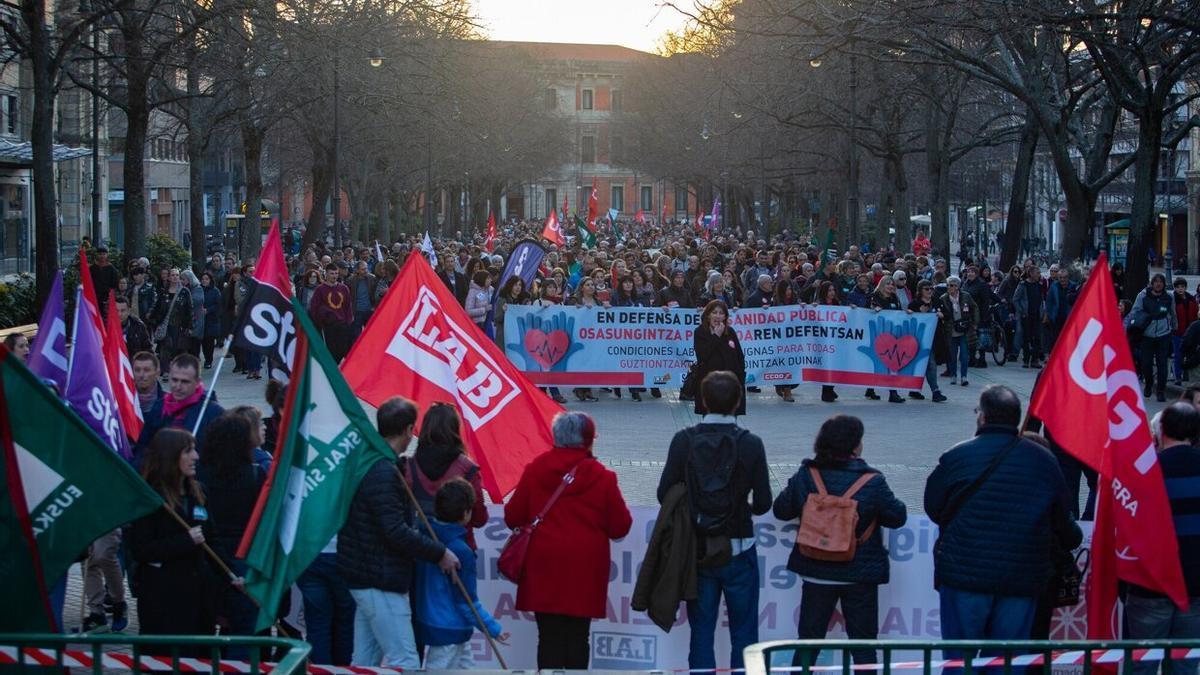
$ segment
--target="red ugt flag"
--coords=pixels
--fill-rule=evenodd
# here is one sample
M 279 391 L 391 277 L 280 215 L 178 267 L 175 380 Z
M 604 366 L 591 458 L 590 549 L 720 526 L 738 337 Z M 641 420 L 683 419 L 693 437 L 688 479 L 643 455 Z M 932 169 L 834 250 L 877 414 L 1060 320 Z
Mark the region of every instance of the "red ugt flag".
M 469 455 L 480 465 L 483 486 L 496 503 L 514 489 L 526 464 L 552 447 L 551 421 L 563 409 L 531 384 L 472 321 L 421 256 L 411 256 L 340 367 L 356 396 L 377 407 L 389 398 L 398 395 L 414 400 L 423 411 L 436 402 L 453 402 L 462 418 L 462 437 Z
M 1045 368 L 1030 406 L 1030 414 L 1040 417 L 1056 441 L 1079 460 L 1100 473 L 1098 507 L 1091 553 L 1091 578 L 1088 585 L 1088 639 L 1110 639 L 1119 634 L 1116 615 L 1117 578 L 1165 594 L 1183 609 L 1188 603 L 1171 512 L 1134 365 L 1119 312 L 1106 257 L 1102 254 L 1093 268 Z
M 496 224 L 494 214 L 489 210 L 487 225 L 487 233 L 485 245 L 487 252 L 491 253 L 494 252 L 495 246 L 495 240 L 497 236 Z
M 107 329 L 103 347 L 104 357 L 122 425 L 128 437 L 137 440 L 141 434 L 144 422 L 132 371 L 130 359 L 115 301 L 115 291 L 110 291 L 107 312 Z
M 546 219 L 544 228 L 541 236 L 545 239 L 561 247 L 566 246 L 566 241 L 561 229 L 555 209 L 551 209 L 550 213 Z

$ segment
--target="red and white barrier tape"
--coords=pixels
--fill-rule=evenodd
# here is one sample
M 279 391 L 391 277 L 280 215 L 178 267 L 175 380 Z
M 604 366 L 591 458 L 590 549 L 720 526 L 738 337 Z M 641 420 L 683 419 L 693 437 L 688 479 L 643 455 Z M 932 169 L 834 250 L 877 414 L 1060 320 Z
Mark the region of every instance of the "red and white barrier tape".
M 404 672 L 401 668 L 344 666 L 308 664 L 308 672 L 312 675 L 388 675 Z M 22 649 L 26 663 L 48 666 L 57 666 L 60 650 L 30 647 Z M 131 654 L 104 651 L 101 655 L 101 667 L 107 670 L 134 670 L 134 660 Z M 71 668 L 93 668 L 94 660 L 90 652 L 81 650 L 61 650 L 62 665 Z M 144 671 L 167 672 L 175 670 L 172 657 L 144 655 L 140 657 L 140 669 Z M 211 660 L 179 657 L 178 672 L 206 673 L 212 671 Z M 1125 651 L 1120 649 L 1092 650 L 1092 664 L 1116 664 L 1125 660 Z M 1085 658 L 1085 650 L 1058 652 L 1052 655 L 1051 664 L 1064 666 L 1083 665 Z M 1164 659 L 1164 649 L 1142 649 L 1132 651 L 1132 661 L 1158 662 Z M 221 660 L 218 666 L 220 673 L 252 673 L 250 664 L 244 661 Z M 1044 654 L 1012 655 L 1010 662 L 1012 666 L 1045 665 Z M 1005 658 L 988 656 L 971 659 L 972 669 L 1004 667 Z M 1200 648 L 1170 650 L 1171 660 L 1200 659 Z M 16 664 L 18 660 L 17 648 L 10 646 L 0 646 L 0 664 Z M 962 668 L 966 663 L 962 659 L 932 660 L 930 664 L 931 669 Z M 924 661 L 897 661 L 890 664 L 891 670 L 922 670 L 925 666 Z M 884 663 L 852 665 L 852 671 L 883 671 Z M 813 672 L 843 671 L 842 665 L 816 665 L 808 669 Z M 800 667 L 772 667 L 773 671 L 802 671 Z M 269 673 L 275 664 L 260 663 L 260 672 Z M 659 670 L 655 672 L 687 673 L 687 670 Z M 741 672 L 725 670 L 721 672 Z

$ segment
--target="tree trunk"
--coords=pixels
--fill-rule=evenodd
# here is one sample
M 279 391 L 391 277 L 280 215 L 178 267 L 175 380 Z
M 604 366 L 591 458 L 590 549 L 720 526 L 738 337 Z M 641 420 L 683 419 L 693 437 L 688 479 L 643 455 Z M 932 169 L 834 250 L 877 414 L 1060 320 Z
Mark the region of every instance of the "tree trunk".
M 1080 186 L 1071 187 L 1064 184 L 1063 188 L 1067 210 L 1067 222 L 1062 244 L 1062 258 L 1069 260 L 1083 259 L 1086 246 L 1090 239 L 1092 229 L 1094 222 L 1094 214 L 1096 195 L 1094 191 L 1087 190 Z M 1125 288 L 1129 289 L 1134 287 L 1127 283 Z
M 912 240 L 911 221 L 908 192 L 908 183 L 903 156 L 893 156 L 892 161 L 894 166 L 892 170 L 895 189 L 895 199 L 893 209 L 893 218 L 895 230 L 895 240 L 898 247 L 910 248 Z M 881 245 L 885 247 L 889 244 L 889 235 L 886 223 L 881 232 Z
M 1134 178 L 1126 270 L 1126 288 L 1131 290 L 1144 288 L 1149 281 L 1148 255 L 1151 247 L 1150 236 L 1156 211 L 1155 198 L 1158 165 L 1161 153 L 1162 121 L 1162 112 L 1151 112 L 1140 117 L 1137 149 L 1134 164 Z M 1155 253 L 1161 257 L 1165 252 L 1155 248 Z M 1171 247 L 1169 239 L 1166 246 Z
M 197 272 L 203 267 L 207 252 L 206 242 L 203 173 L 204 151 L 205 145 L 200 128 L 206 124 L 200 121 L 199 86 L 200 75 L 196 66 L 193 49 L 193 58 L 189 59 L 189 66 L 186 73 L 188 98 L 188 136 L 187 143 L 189 158 L 189 227 L 193 265 Z
M 145 255 L 147 230 L 144 157 L 147 139 L 150 111 L 146 81 L 139 77 L 132 77 L 127 81 L 126 120 L 126 135 L 123 165 L 124 199 L 123 212 L 124 224 L 124 253 L 127 260 Z
M 950 153 L 944 142 L 943 133 L 944 122 L 942 109 L 935 103 L 930 104 L 926 127 L 926 170 L 928 183 L 930 187 L 929 211 L 930 217 L 930 230 L 928 234 L 934 249 L 949 253 L 950 247 L 949 212 L 949 185 Z M 903 250 L 898 243 L 897 250 Z
M 1021 240 L 1027 226 L 1026 219 L 1030 179 L 1036 154 L 1038 135 L 1038 123 L 1027 110 L 1017 154 L 1006 224 L 1000 256 L 999 269 L 1006 270 L 1018 262 Z
M 306 248 L 315 242 L 324 239 L 326 223 L 325 205 L 330 196 L 332 189 L 332 177 L 330 172 L 331 164 L 328 150 L 314 146 L 314 154 L 312 166 L 312 204 L 308 215 L 306 229 L 302 241 L 302 249 Z
M 246 196 L 245 205 L 245 216 L 239 239 L 239 249 L 241 260 L 246 261 L 257 258 L 262 247 L 261 204 L 263 186 L 261 165 L 264 135 L 262 130 L 252 121 L 244 118 L 240 125 L 242 138 Z
M 59 247 L 54 168 L 52 159 L 54 135 L 54 75 L 52 71 L 50 37 L 45 19 L 45 0 L 27 0 L 21 3 L 22 19 L 29 32 L 30 58 L 33 80 L 33 99 L 31 139 L 33 150 L 33 204 L 35 221 L 34 244 L 37 306 L 41 308 L 45 303 L 59 267 Z

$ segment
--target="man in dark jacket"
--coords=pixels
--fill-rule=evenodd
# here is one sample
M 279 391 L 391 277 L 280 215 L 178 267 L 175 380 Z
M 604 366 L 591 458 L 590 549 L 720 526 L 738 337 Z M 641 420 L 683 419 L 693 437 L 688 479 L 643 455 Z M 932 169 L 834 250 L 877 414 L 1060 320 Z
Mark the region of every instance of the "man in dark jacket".
M 469 282 L 466 277 L 455 269 L 455 259 L 451 256 L 444 256 L 440 261 L 440 269 L 438 276 L 452 293 L 461 306 L 465 307 L 465 303 L 469 290 Z
M 672 440 L 656 494 L 661 504 L 673 486 L 681 482 L 688 483 L 693 520 L 719 525 L 698 531 L 697 536 L 703 539 L 696 600 L 687 603 L 687 613 L 691 631 L 688 666 L 693 669 L 715 669 L 714 633 L 718 623 L 721 595 L 725 598 L 731 643 L 730 668 L 743 668 L 743 648 L 758 641 L 759 572 L 751 516 L 765 514 L 771 507 L 771 493 L 764 447 L 761 438 L 738 427 L 734 416 L 743 394 L 741 380 L 729 371 L 713 371 L 702 380 L 700 392 L 708 411 L 699 425 L 678 432 Z M 730 512 L 718 513 L 712 511 L 710 497 L 720 495 L 699 489 L 689 477 L 721 474 L 720 466 L 732 466 L 724 472 L 731 481 L 728 492 Z
M 1159 459 L 1174 522 L 1181 566 L 1190 602 L 1189 610 L 1180 611 L 1168 597 L 1130 583 L 1125 605 L 1125 614 L 1128 626 L 1128 639 L 1195 639 L 1200 637 L 1200 506 L 1194 496 L 1200 493 L 1200 448 L 1195 447 L 1200 431 L 1200 413 L 1190 402 L 1176 402 L 1164 409 L 1160 420 L 1159 443 Z M 1149 675 L 1158 671 L 1158 662 L 1140 662 L 1133 665 L 1134 675 Z M 1196 673 L 1196 661 L 1176 661 L 1171 664 L 1171 672 Z
M 337 542 L 337 567 L 356 603 L 352 665 L 397 667 L 414 670 L 420 668 L 409 597 L 417 559 L 435 563 L 446 573 L 456 570 L 460 564 L 455 554 L 413 526 L 412 505 L 401 484 L 402 479 L 394 461 L 379 461 L 372 466 L 359 484 Z M 396 397 L 384 402 L 377 415 L 378 430 L 398 458 L 409 444 L 417 417 L 417 408 L 411 401 Z
M 686 273 L 680 269 L 672 272 L 670 285 L 663 289 L 659 295 L 658 304 L 662 307 L 676 307 L 689 308 L 694 306 L 690 292 L 686 285 Z
M 117 295 L 114 301 L 119 315 L 128 354 L 136 354 L 143 351 L 151 351 L 153 348 L 148 330 L 145 324 L 137 317 L 131 316 L 129 300 L 123 296 Z
M 1018 284 L 1014 292 L 1012 301 L 1023 340 L 1022 351 L 1022 359 L 1024 367 L 1041 368 L 1042 350 L 1042 325 L 1049 320 L 1045 308 L 1040 277 L 1040 269 L 1035 266 L 1030 266 L 1025 279 Z
M 169 366 L 168 392 L 145 414 L 143 430 L 134 448 L 134 463 L 140 467 L 142 452 L 160 429 L 167 427 L 179 428 L 191 432 L 196 428 L 197 447 L 202 447 L 206 428 L 210 422 L 224 413 L 224 409 L 217 403 L 215 391 L 207 406 L 203 405 L 205 390 L 199 375 L 201 366 L 198 357 L 184 352 L 173 358 Z M 203 407 L 204 412 L 202 421 L 197 425 Z
M 927 481 L 924 498 L 925 511 L 941 530 L 935 552 L 935 586 L 939 589 L 942 638 L 949 640 L 1016 640 L 1029 639 L 1038 599 L 1046 589 L 1053 571 L 1051 552 L 1054 541 L 1072 550 L 1083 538 L 1068 509 L 1066 486 L 1057 462 L 1049 451 L 1018 435 L 1021 413 L 1019 397 L 1004 385 L 991 385 L 980 394 L 976 438 L 956 445 L 940 457 L 939 463 Z M 958 656 L 947 651 L 948 659 Z
M 116 290 L 119 284 L 120 272 L 110 263 L 108 250 L 102 246 L 95 250 L 95 260 L 90 266 L 90 274 L 94 285 L 97 298 L 100 302 L 99 308 L 102 318 L 107 318 L 107 301 L 110 291 Z

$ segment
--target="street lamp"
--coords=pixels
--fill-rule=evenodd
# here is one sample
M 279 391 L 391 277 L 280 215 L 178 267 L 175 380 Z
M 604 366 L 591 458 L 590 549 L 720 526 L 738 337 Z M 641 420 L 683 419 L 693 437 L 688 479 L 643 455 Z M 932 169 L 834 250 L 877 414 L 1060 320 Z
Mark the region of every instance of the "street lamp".
M 858 85 L 857 58 L 856 54 L 850 53 L 849 58 L 850 77 L 849 82 L 850 100 L 849 155 L 847 203 L 849 211 L 849 236 L 852 243 L 857 243 L 858 235 L 859 209 L 857 131 L 857 89 Z M 810 58 L 809 63 L 812 68 L 819 68 L 822 64 L 822 52 L 814 51 Z
M 335 232 L 335 246 L 340 249 L 342 245 L 342 239 L 341 226 L 339 221 L 340 215 L 341 197 L 339 168 L 340 150 L 340 50 L 334 49 L 334 58 L 333 116 L 334 122 L 333 171 L 333 195 L 332 199 L 333 211 L 333 220 Z M 374 69 L 382 66 L 384 59 L 381 49 L 375 48 L 367 61 Z
M 100 222 L 101 204 L 99 165 L 99 133 L 100 123 L 99 106 L 100 100 L 98 92 L 99 83 L 99 51 L 100 23 L 98 19 L 93 24 L 91 30 L 92 54 L 92 66 L 91 81 L 93 87 L 91 113 L 91 171 L 92 175 L 91 208 L 91 237 L 94 245 L 100 246 L 101 226 Z M 90 0 L 81 0 L 79 9 L 82 14 L 99 13 L 99 7 Z

